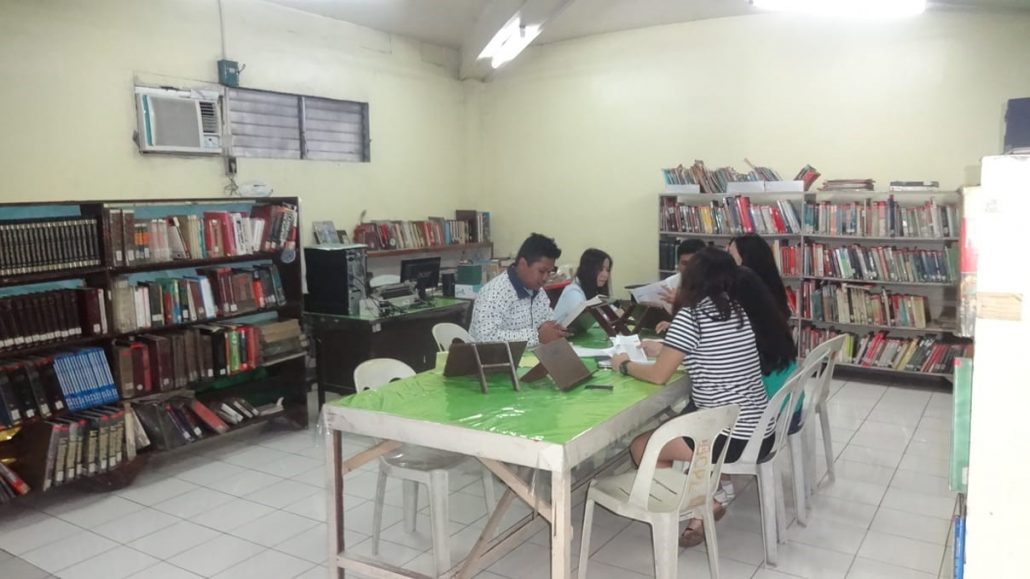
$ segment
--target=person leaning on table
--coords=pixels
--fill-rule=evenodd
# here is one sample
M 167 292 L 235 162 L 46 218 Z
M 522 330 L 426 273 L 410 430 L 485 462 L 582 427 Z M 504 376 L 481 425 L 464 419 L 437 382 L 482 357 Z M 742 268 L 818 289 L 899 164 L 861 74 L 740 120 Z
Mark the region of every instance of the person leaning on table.
M 469 332 L 476 342 L 503 342 L 525 341 L 531 346 L 556 340 L 567 335 L 564 328 L 555 322 L 548 298 L 542 288 L 548 276 L 553 270 L 561 252 L 553 239 L 534 232 L 521 245 L 515 261 L 509 268 L 482 287 L 475 300 Z
M 741 411 L 732 432 L 725 432 L 717 438 L 713 448 L 716 457 L 726 445 L 726 464 L 739 459 L 768 404 L 768 400 L 762 380 L 762 370 L 754 332 L 743 306 L 733 297 L 739 272 L 733 258 L 721 249 L 706 247 L 696 253 L 687 265 L 676 301 L 678 308 L 663 342 L 645 342 L 648 355 L 658 357 L 654 364 L 632 363 L 624 353 L 612 357 L 612 367 L 623 374 L 657 384 L 665 384 L 685 360 L 692 385 L 692 395 L 684 413 L 732 404 L 740 405 Z M 669 442 L 659 453 L 657 468 L 670 468 L 674 461 L 690 462 L 693 452 L 693 440 L 679 439 Z M 685 547 L 693 546 L 705 540 L 701 520 L 692 518 L 680 539 L 680 544 Z M 653 430 L 637 436 L 630 445 L 631 456 L 637 465 Z M 773 446 L 773 429 L 770 425 L 760 450 L 760 456 L 766 456 Z M 716 500 L 713 505 L 717 521 L 725 514 L 724 502 Z

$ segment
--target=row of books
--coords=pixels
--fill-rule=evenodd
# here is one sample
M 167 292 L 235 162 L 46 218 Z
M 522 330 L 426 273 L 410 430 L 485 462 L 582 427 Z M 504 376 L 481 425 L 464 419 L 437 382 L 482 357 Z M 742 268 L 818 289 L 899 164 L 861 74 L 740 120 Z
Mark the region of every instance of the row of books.
M 780 175 L 772 168 L 755 166 L 748 163 L 751 168 L 748 172 L 741 173 L 732 167 L 725 167 L 714 170 L 707 169 L 702 160 L 696 160 L 688 171 L 680 171 L 684 176 L 688 174 L 692 180 L 686 182 L 699 184 L 703 193 L 726 193 L 729 182 L 756 181 L 781 181 Z
M 864 325 L 887 326 L 921 329 L 926 328 L 928 316 L 925 296 L 892 293 L 884 289 L 877 291 L 868 287 L 845 284 L 826 283 L 820 286 L 817 282 L 806 281 L 801 284 L 801 313 L 803 318 L 817 321 Z
M 116 342 L 113 348 L 115 380 L 122 397 L 126 399 L 183 388 L 198 382 L 237 374 L 258 368 L 261 362 L 261 350 L 257 325 L 230 323 L 197 325 L 183 330 L 159 334 L 142 334 L 130 340 Z
M 286 298 L 278 268 L 274 263 L 246 268 L 207 268 L 198 270 L 198 276 L 169 277 L 132 284 L 127 277 L 116 278 L 112 284 L 112 294 L 115 331 L 121 333 L 183 323 L 207 320 L 286 305 Z
M 851 246 L 834 248 L 816 242 L 805 246 L 804 270 L 812 276 L 874 281 L 884 281 L 918 283 L 955 283 L 958 279 L 958 247 L 950 246 L 940 250 L 932 250 L 912 248 Z
M 705 205 L 678 203 L 674 197 L 665 198 L 661 218 L 660 228 L 664 231 L 728 235 L 749 233 L 768 234 L 799 234 L 801 230 L 801 222 L 793 205 L 789 201 L 781 200 L 769 205 L 752 205 L 749 196 L 733 196 L 718 200 L 713 200 Z
M 54 343 L 84 335 L 89 336 L 106 334 L 108 329 L 106 306 L 102 288 L 77 288 L 32 293 L 0 298 L 0 350 L 12 350 L 49 343 Z
M 99 244 L 98 224 L 95 218 L 77 217 L 55 218 L 9 221 L 0 222 L 0 277 L 101 266 L 102 260 Z
M 661 237 L 659 240 L 659 269 L 669 271 L 673 271 L 677 269 L 678 265 L 678 258 L 677 254 L 680 241 L 675 238 Z
M 114 470 L 126 459 L 126 429 L 130 427 L 125 409 L 118 406 L 103 406 L 97 408 L 33 424 L 17 435 L 24 438 L 26 446 L 13 468 L 29 487 L 44 491 L 79 479 Z
M 212 436 L 226 433 L 233 427 L 280 409 L 274 405 L 269 408 L 257 408 L 241 397 L 233 397 L 218 401 L 204 403 L 194 398 L 178 396 L 162 401 L 145 401 L 132 406 L 133 411 L 141 424 L 146 437 L 146 444 L 155 450 L 165 450 L 178 447 Z
M 959 233 L 958 208 L 954 205 L 941 205 L 932 200 L 916 207 L 903 207 L 892 196 L 885 201 L 868 200 L 848 203 L 830 202 L 807 203 L 803 209 L 805 233 L 815 234 L 849 236 L 924 238 L 957 237 Z
M 782 277 L 800 277 L 803 270 L 799 244 L 792 244 L 784 240 L 777 239 L 769 241 L 777 267 Z
M 300 326 L 299 320 L 295 318 L 279 321 L 256 324 L 260 340 L 262 360 L 269 360 L 296 353 L 307 351 L 309 343 Z
M 96 347 L 55 353 L 51 356 L 35 356 L 0 362 L 0 428 L 7 428 L 41 418 L 48 418 L 65 410 L 74 412 L 118 401 L 118 393 L 104 349 Z
M 954 359 L 958 357 L 968 357 L 973 355 L 973 345 L 969 343 L 947 343 L 933 336 L 905 338 L 891 337 L 884 330 L 860 336 L 853 333 L 843 333 L 847 337 L 841 356 L 841 361 L 850 364 L 894 370 L 932 374 L 950 374 Z M 824 341 L 843 334 L 835 330 L 827 330 L 815 328 L 803 328 L 800 341 L 802 354 L 806 354 Z
M 250 213 L 225 211 L 206 211 L 201 214 L 187 214 L 137 220 L 134 209 L 104 208 L 104 217 L 111 233 L 108 256 L 109 263 L 115 266 L 131 266 L 142 263 L 160 263 L 181 260 L 193 260 L 246 255 L 295 247 L 299 223 L 297 208 L 289 204 L 269 204 L 255 206 Z
M 369 249 L 416 249 L 483 242 L 490 241 L 490 213 L 471 210 L 458 210 L 454 219 L 447 219 L 440 217 L 430 217 L 426 220 L 414 221 L 374 221 L 356 226 L 353 238 L 355 242 L 368 245 Z

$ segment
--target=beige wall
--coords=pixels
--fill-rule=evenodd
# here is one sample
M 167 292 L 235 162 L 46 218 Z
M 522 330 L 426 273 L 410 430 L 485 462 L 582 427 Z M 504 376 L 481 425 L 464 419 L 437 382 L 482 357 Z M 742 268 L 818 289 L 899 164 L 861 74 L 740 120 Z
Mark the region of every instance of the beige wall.
M 532 48 L 485 86 L 481 113 L 486 204 L 493 211 L 498 252 L 513 251 L 530 230 L 554 235 L 565 252 L 562 261 L 575 262 L 584 248 L 597 245 L 613 254 L 616 286 L 657 277 L 657 195 L 663 185 L 658 169 L 703 158 L 709 166 L 745 167 L 744 158 L 773 167 L 789 178 L 808 162 L 829 178 L 872 177 L 884 188 L 891 179 L 936 179 L 949 188 L 977 181 L 979 158 L 1001 150 L 1004 105 L 1007 98 L 1030 96 L 1030 20 L 1027 16 L 932 13 L 913 20 L 850 24 L 768 15 L 711 20 L 612 34 Z
M 141 155 L 131 139 L 135 124 L 133 81 L 183 86 L 217 82 L 216 63 L 221 51 L 216 0 L 117 0 L 63 1 L 5 0 L 0 8 L 0 201 L 221 196 L 226 182 L 221 159 Z M 253 0 L 225 0 L 228 57 L 248 65 L 242 76 L 242 86 L 370 102 L 373 164 L 310 161 L 240 159 L 239 182 L 259 180 L 273 186 L 277 194 L 302 196 L 305 220 L 333 219 L 338 227 L 352 229 L 362 209 L 368 209 L 370 218 L 410 218 L 451 214 L 457 205 L 465 205 L 465 122 L 463 85 L 456 80 L 457 52 Z

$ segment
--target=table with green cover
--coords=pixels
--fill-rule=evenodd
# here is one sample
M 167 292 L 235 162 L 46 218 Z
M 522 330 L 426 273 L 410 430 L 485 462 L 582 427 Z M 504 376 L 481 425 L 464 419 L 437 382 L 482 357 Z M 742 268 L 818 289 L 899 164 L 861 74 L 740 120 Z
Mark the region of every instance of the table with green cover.
M 323 421 L 327 438 L 327 462 L 331 464 L 329 492 L 330 569 L 347 569 L 383 577 L 422 577 L 396 568 L 388 568 L 369 559 L 349 556 L 344 552 L 343 475 L 395 448 L 398 443 L 412 444 L 476 457 L 509 487 L 498 507 L 516 495 L 537 509 L 542 518 L 552 522 L 552 578 L 566 578 L 571 574 L 571 469 L 689 396 L 689 380 L 679 373 L 665 386 L 652 385 L 609 370 L 598 370 L 586 384 L 611 385 L 613 390 L 578 387 L 562 393 L 547 379 L 521 385 L 521 391 L 514 390 L 506 373 L 488 374 L 489 394 L 482 394 L 478 376 L 443 377 L 443 353 L 435 369 L 384 386 L 329 402 L 323 407 Z M 447 576 L 469 576 L 520 543 L 535 529 L 525 526 L 495 540 L 490 535 L 495 517 L 491 517 L 480 543 L 465 563 L 454 567 Z M 550 497 L 537 497 L 507 465 L 551 472 Z M 352 433 L 387 441 L 350 459 L 342 460 L 342 433 Z M 606 347 L 608 338 L 594 332 L 573 341 L 587 347 Z M 521 360 L 522 371 L 536 362 L 530 353 Z M 597 368 L 593 360 L 586 359 L 589 368 Z

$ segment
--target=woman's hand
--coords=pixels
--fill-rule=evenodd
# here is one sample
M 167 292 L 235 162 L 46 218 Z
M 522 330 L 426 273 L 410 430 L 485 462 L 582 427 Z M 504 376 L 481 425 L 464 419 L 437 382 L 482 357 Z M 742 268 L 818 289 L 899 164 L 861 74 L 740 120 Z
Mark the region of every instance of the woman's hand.
M 655 332 L 659 334 L 665 333 L 672 323 L 667 321 L 662 321 L 657 324 L 655 328 Z
M 641 342 L 642 347 L 646 355 L 650 358 L 657 358 L 661 351 L 663 346 L 662 341 L 646 339 Z
M 622 363 L 629 361 L 628 355 L 623 353 L 619 353 L 611 357 L 612 370 L 618 371 Z

